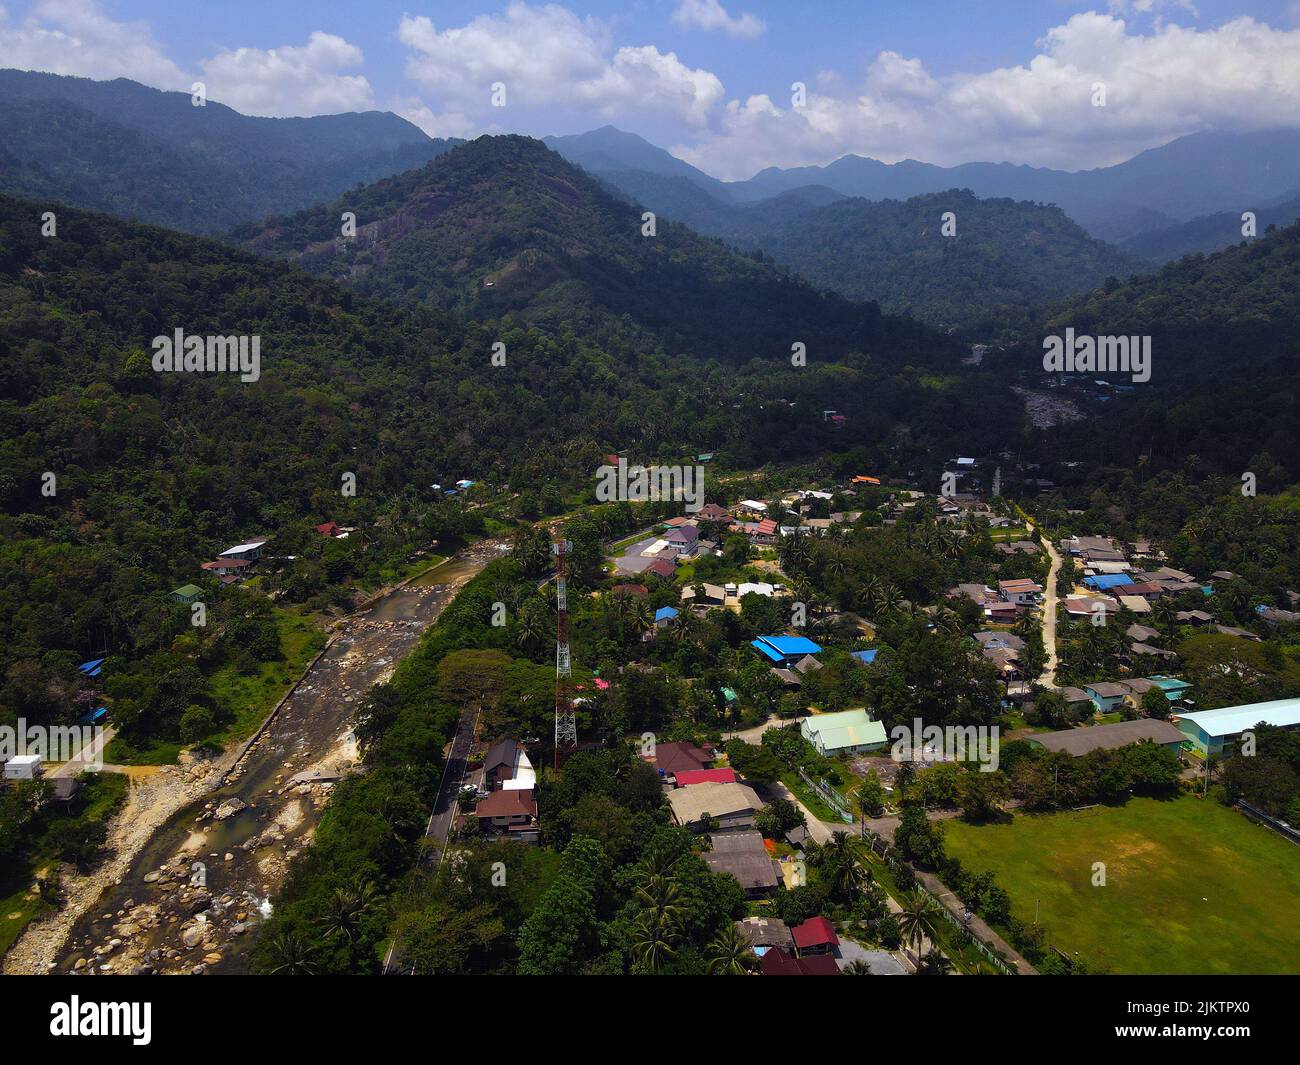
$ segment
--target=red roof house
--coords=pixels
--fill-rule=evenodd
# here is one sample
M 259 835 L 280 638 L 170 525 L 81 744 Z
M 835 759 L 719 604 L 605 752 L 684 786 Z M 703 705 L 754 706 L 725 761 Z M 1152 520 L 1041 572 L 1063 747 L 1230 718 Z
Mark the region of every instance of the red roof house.
M 645 572 L 665 579 L 672 580 L 676 572 L 676 567 L 673 562 L 663 559 L 656 559 L 646 568 Z
M 801 957 L 810 954 L 826 954 L 840 944 L 832 923 L 822 916 L 814 916 L 791 930 L 794 937 L 796 946 Z
M 678 787 L 707 783 L 737 783 L 735 769 L 723 767 L 724 768 L 708 769 L 680 770 L 675 773 L 675 780 Z
M 319 525 L 314 526 L 314 531 L 325 537 L 330 538 L 337 537 L 342 531 L 341 527 L 334 521 L 330 521 Z
M 793 957 L 780 947 L 772 947 L 764 953 L 760 965 L 761 975 L 841 975 L 840 970 L 835 958 L 827 954 L 804 957 Z

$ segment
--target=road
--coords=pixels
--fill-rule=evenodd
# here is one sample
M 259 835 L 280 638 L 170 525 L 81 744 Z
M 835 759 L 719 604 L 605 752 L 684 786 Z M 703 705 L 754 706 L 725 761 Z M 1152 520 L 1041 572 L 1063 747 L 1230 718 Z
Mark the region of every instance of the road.
M 96 770 L 101 769 L 103 752 L 116 734 L 116 730 L 112 725 L 97 730 L 90 746 L 80 752 L 79 756 L 54 767 L 45 774 L 47 778 L 58 778 L 68 776 L 77 776 L 93 764 Z
M 1046 658 L 1044 669 L 1037 681 L 1040 686 L 1051 688 L 1056 687 L 1055 676 L 1058 663 L 1056 634 L 1057 610 L 1056 580 L 1062 563 L 1060 555 L 1048 537 L 1042 536 L 1041 541 L 1050 558 L 1050 567 L 1047 579 L 1042 606 L 1042 634 Z M 1031 533 L 1035 530 L 1033 523 L 1026 519 L 1026 526 Z

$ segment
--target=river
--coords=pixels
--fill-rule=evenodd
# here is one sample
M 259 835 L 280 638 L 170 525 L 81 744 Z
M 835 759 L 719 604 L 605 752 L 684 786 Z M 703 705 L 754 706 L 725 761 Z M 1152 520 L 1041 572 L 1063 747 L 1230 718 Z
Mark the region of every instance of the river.
M 356 763 L 351 730 L 355 704 L 373 684 L 384 681 L 464 584 L 502 553 L 501 541 L 481 541 L 337 624 L 328 647 L 301 680 L 280 710 L 221 785 L 172 814 L 133 857 L 125 875 L 108 887 L 75 925 L 57 957 L 56 972 L 103 973 L 244 973 L 261 922 L 268 916 L 294 857 L 309 843 L 334 781 Z

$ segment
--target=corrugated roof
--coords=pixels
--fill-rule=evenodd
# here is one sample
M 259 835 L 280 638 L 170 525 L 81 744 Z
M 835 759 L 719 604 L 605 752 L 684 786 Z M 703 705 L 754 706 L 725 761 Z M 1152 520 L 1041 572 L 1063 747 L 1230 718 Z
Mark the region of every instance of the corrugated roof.
M 1162 744 L 1181 743 L 1185 736 L 1167 721 L 1140 718 L 1133 720 L 1043 734 L 1036 734 L 1029 738 L 1051 751 L 1061 751 L 1077 756 L 1099 749 L 1113 749 L 1146 740 Z
M 883 723 L 872 721 L 864 708 L 828 714 L 815 715 L 804 720 L 802 724 L 804 735 L 811 739 L 813 734 L 819 735 L 823 748 L 830 749 L 881 744 L 887 742 L 887 734 Z
M 1216 737 L 1235 735 L 1263 722 L 1280 727 L 1300 725 L 1300 697 L 1226 707 L 1221 709 L 1180 714 L 1176 715 L 1175 720 L 1192 722 L 1209 736 Z

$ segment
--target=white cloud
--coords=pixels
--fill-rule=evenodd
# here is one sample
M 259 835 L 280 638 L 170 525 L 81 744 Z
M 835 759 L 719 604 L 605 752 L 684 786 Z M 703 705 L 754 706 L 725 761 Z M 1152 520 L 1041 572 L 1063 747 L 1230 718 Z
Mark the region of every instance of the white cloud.
M 1296 126 L 1300 117 L 1300 30 L 1275 29 L 1245 16 L 1204 31 L 1159 22 L 1147 34 L 1132 32 L 1122 19 L 1089 11 L 1047 31 L 1028 64 L 936 79 L 920 61 L 885 51 L 875 58 L 860 81 L 858 93 L 810 90 L 805 108 L 763 96 L 728 103 L 712 121 L 710 132 L 674 152 L 709 172 L 729 178 L 745 178 L 765 166 L 823 163 L 850 152 L 893 161 L 908 157 L 949 164 L 982 158 L 1076 169 L 1107 165 L 1183 134 L 1206 129 L 1238 130 Z M 1092 87 L 1099 82 L 1106 86 L 1106 107 L 1092 107 Z
M 0 7 L 0 63 L 5 67 L 103 79 L 128 78 L 165 89 L 189 91 L 192 79 L 164 55 L 147 25 L 140 22 L 116 22 L 106 16 L 94 0 L 43 0 L 32 5 L 21 22 L 11 22 L 6 11 Z
M 335 35 L 314 31 L 304 46 L 284 46 L 265 50 L 245 47 L 223 51 L 201 63 L 209 97 L 246 114 L 277 116 L 313 115 L 372 109 L 374 102 L 371 87 L 364 75 L 342 72 L 360 66 L 365 59 L 360 48 Z
M 397 38 L 411 50 L 405 69 L 408 77 L 439 98 L 439 106 L 486 122 L 509 121 L 511 108 L 568 110 L 609 119 L 656 115 L 701 127 L 725 95 L 721 81 L 710 72 L 685 66 L 673 52 L 663 53 L 652 45 L 615 47 L 606 24 L 592 18 L 581 18 L 559 5 L 532 6 L 515 1 L 500 15 L 480 15 L 462 27 L 439 30 L 427 16 L 403 16 Z M 501 111 L 490 106 L 493 83 L 505 84 L 507 108 Z
M 766 25 L 762 20 L 749 13 L 732 16 L 726 11 L 718 0 L 680 0 L 672 18 L 673 22 L 684 27 L 708 30 L 721 30 L 732 37 L 753 38 L 765 33 Z

